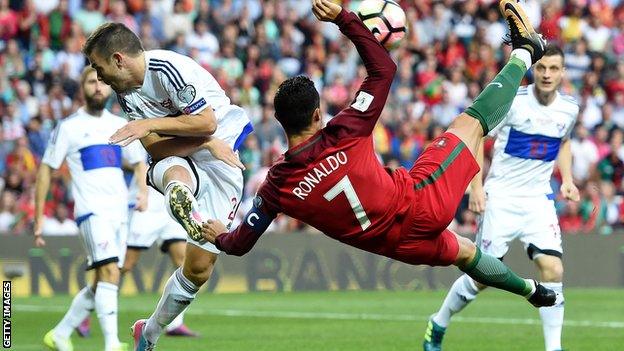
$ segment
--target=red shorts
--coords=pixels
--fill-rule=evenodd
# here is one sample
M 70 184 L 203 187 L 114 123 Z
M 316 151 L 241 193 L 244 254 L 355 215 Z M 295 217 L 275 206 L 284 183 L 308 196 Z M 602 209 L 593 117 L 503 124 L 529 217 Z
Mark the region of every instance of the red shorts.
M 456 259 L 459 248 L 455 234 L 446 229 L 453 219 L 458 206 L 469 184 L 478 171 L 479 167 L 472 153 L 458 137 L 448 132 L 435 139 L 417 160 L 409 173 L 414 182 L 415 198 L 403 223 L 400 239 L 394 253 L 397 259 L 407 263 L 416 264 L 426 264 L 434 266 L 443 266 L 452 264 Z

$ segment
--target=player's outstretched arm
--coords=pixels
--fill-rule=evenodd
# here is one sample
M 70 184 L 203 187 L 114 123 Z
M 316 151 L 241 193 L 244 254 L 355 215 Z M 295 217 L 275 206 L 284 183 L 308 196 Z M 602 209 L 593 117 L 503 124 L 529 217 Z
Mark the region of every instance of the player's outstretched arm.
M 140 139 L 144 147 L 149 153 L 153 160 L 157 161 L 170 156 L 187 157 L 201 149 L 203 144 L 208 140 L 208 137 L 185 137 L 165 136 L 161 136 L 155 133 L 151 133 Z
M 159 160 L 171 156 L 187 157 L 202 149 L 208 150 L 216 159 L 220 160 L 233 167 L 236 167 L 245 170 L 244 166 L 230 145 L 218 138 L 210 136 L 208 137 L 183 137 L 161 136 L 151 132 L 149 135 L 141 139 L 142 144 L 154 160 Z
M 341 32 L 353 42 L 366 68 L 367 75 L 350 107 L 344 110 L 333 119 L 330 124 L 338 124 L 345 127 L 349 134 L 344 136 L 363 136 L 370 135 L 384 107 L 397 67 L 387 51 L 378 41 L 367 27 L 361 21 L 356 14 L 347 11 L 328 0 L 313 0 L 313 11 L 320 20 L 327 21 L 331 20 L 338 26 Z M 337 11 L 339 12 L 332 18 Z
M 209 220 L 203 224 L 203 235 L 205 239 L 214 244 L 220 250 L 225 252 L 230 255 L 242 256 L 250 251 L 260 237 L 267 229 L 275 217 L 275 215 L 266 213 L 263 209 L 259 208 L 255 204 L 252 208 L 246 215 L 242 223 L 232 232 L 228 232 L 226 226 L 218 220 Z
M 208 137 L 216 132 L 217 124 L 214 112 L 211 108 L 205 108 L 200 112 L 192 115 L 188 114 L 182 115 L 175 117 L 165 117 L 135 120 L 131 121 L 115 132 L 109 139 L 109 143 L 124 146 L 129 145 L 132 141 L 146 137 L 151 133 L 156 133 L 162 135 L 166 135 L 188 137 Z

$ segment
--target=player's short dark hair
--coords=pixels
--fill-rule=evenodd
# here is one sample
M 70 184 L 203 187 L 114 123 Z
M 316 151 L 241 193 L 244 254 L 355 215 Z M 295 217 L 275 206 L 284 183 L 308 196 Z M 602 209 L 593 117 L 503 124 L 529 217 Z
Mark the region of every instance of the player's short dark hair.
M 562 62 L 565 63 L 565 56 L 563 51 L 559 46 L 552 44 L 548 44 L 544 50 L 544 52 L 543 56 L 559 56 L 562 58 Z
M 128 55 L 135 56 L 144 51 L 141 41 L 136 34 L 123 24 L 119 23 L 106 23 L 99 26 L 87 39 L 82 51 L 87 57 L 94 53 L 107 59 L 115 52 L 121 52 Z
M 319 107 L 320 101 L 319 95 L 313 83 L 308 77 L 302 76 L 297 76 L 285 80 L 279 87 L 275 95 L 274 100 L 275 116 L 282 126 L 287 134 L 292 135 L 299 134 L 311 125 L 313 112 Z

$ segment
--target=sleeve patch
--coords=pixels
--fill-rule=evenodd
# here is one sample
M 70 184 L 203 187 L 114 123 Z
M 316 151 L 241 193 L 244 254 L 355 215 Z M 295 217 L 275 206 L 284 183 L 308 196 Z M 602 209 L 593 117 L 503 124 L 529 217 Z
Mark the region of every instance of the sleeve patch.
M 193 85 L 187 85 L 182 88 L 182 89 L 178 90 L 177 95 L 178 99 L 182 102 L 187 104 L 192 102 L 195 98 L 196 94 L 196 90 Z
M 191 114 L 207 104 L 206 100 L 203 98 L 202 98 L 193 104 L 184 108 L 183 112 L 186 114 Z
M 374 98 L 375 97 L 366 92 L 362 91 L 360 91 L 351 107 L 361 112 L 365 112 L 370 106 Z

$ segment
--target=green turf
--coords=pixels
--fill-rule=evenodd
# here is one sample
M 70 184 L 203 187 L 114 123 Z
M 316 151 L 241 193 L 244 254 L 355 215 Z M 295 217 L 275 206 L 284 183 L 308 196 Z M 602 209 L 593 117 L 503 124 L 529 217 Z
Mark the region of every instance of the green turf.
M 428 292 L 394 292 L 390 291 L 368 292 L 345 292 L 224 294 L 201 294 L 191 307 L 186 319 L 188 325 L 202 334 L 199 339 L 161 337 L 157 350 L 236 350 L 255 350 L 420 350 L 427 316 L 434 312 L 442 301 L 446 291 Z M 526 302 L 512 295 L 492 290 L 485 292 L 458 317 L 449 329 L 444 345 L 446 350 L 468 351 L 473 350 L 542 350 L 542 335 L 538 312 Z M 624 350 L 624 290 L 607 290 L 567 289 L 566 294 L 566 319 L 571 324 L 564 326 L 564 346 L 572 351 L 581 350 L 601 351 Z M 62 316 L 70 301 L 68 295 L 49 298 L 14 298 L 13 303 L 13 350 L 42 350 L 41 338 Z M 149 316 L 158 298 L 155 294 L 133 297 L 125 297 L 120 300 L 120 333 L 122 341 L 130 343 L 129 327 L 134 320 Z M 92 337 L 87 339 L 72 337 L 76 351 L 103 350 L 102 336 L 95 318 L 93 319 Z

